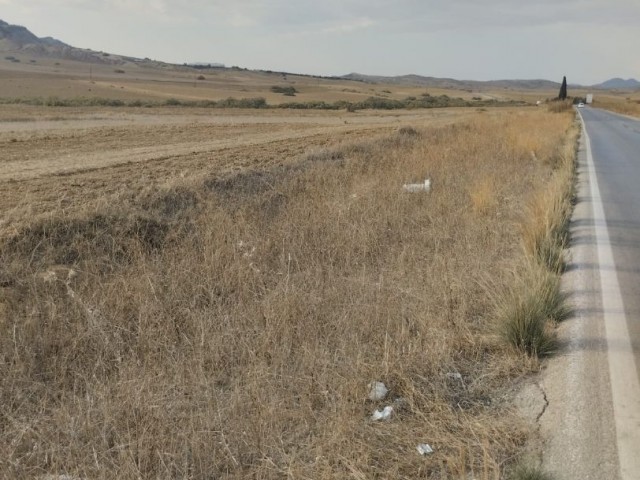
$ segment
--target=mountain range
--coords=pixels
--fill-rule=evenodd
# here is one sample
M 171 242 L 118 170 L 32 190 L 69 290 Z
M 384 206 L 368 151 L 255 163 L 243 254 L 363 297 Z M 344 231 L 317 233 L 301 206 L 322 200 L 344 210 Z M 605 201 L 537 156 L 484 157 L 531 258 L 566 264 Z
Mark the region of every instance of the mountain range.
M 632 78 L 625 80 L 621 78 L 612 78 L 600 84 L 592 86 L 595 88 L 606 89 L 634 90 L 640 88 L 640 82 L 637 80 Z
M 20 52 L 37 56 L 73 60 L 90 63 L 109 64 L 117 65 L 131 61 L 140 62 L 151 61 L 147 59 L 143 60 L 139 59 L 74 47 L 51 37 L 38 37 L 23 26 L 12 25 L 0 19 L 0 52 Z M 415 75 L 389 76 L 366 75 L 357 73 L 351 73 L 340 78 L 369 83 L 380 83 L 437 88 L 476 89 L 498 88 L 505 89 L 556 89 L 560 87 L 560 83 L 542 79 L 526 80 L 504 80 L 484 81 L 462 80 Z M 614 78 L 587 88 L 629 90 L 640 89 L 640 82 L 634 79 Z M 571 87 L 580 87 L 578 84 Z
M 560 83 L 542 79 L 526 80 L 498 80 L 488 81 L 458 80 L 450 78 L 440 78 L 416 75 L 388 76 L 380 76 L 364 75 L 356 73 L 351 73 L 342 78 L 370 83 L 376 83 L 395 84 L 407 86 L 420 86 L 436 88 L 471 89 L 489 88 L 493 89 L 498 88 L 533 89 L 559 89 Z
M 120 56 L 107 54 L 90 50 L 77 48 L 51 37 L 38 37 L 23 26 L 11 25 L 0 19 L 0 52 L 19 52 L 35 56 L 72 60 L 91 63 L 106 64 L 120 64 L 125 63 L 124 58 Z

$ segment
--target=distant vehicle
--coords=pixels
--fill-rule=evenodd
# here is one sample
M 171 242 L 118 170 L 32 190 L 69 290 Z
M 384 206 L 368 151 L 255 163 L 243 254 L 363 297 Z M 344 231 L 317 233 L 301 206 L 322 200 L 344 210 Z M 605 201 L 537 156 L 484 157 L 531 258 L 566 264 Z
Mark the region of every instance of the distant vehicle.
M 583 102 L 581 102 L 577 104 L 578 108 L 582 108 L 586 106 L 585 105 Z

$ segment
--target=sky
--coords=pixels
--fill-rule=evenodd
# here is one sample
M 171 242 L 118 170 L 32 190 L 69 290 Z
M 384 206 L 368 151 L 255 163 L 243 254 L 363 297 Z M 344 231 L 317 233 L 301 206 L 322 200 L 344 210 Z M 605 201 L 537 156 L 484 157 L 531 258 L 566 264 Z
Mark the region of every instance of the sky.
M 519 79 L 546 79 L 560 81 L 565 74 L 569 83 L 594 84 L 612 77 L 640 78 L 640 0 L 226 0 L 0 0 L 0 19 L 12 24 L 23 25 L 39 37 L 50 36 L 77 47 L 175 63 L 208 62 L 248 68 L 322 75 L 341 75 L 353 72 L 375 75 L 395 75 L 410 74 L 473 80 Z

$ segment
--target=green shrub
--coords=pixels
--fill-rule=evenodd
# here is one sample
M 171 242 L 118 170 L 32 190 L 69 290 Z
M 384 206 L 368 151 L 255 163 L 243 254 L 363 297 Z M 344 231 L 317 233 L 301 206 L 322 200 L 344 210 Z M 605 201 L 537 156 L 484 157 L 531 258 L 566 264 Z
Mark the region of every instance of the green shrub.
M 272 88 L 271 86 L 271 91 L 275 93 L 280 93 L 286 96 L 295 96 L 296 93 L 298 93 L 296 89 L 292 86 L 273 86 Z
M 549 474 L 544 472 L 538 468 L 528 465 L 518 465 L 511 473 L 508 478 L 511 480 L 553 480 L 553 477 Z
M 567 295 L 560 290 L 560 277 L 534 262 L 525 265 L 525 270 L 512 284 L 511 288 L 500 297 L 494 300 L 498 333 L 505 342 L 532 356 L 543 356 L 552 353 L 556 348 L 557 344 L 553 327 L 555 323 L 565 320 L 572 313 L 567 301 Z
M 258 109 L 267 107 L 266 101 L 263 97 L 252 98 L 236 99 L 231 97 L 224 100 L 219 101 L 216 106 L 222 108 L 253 108 Z

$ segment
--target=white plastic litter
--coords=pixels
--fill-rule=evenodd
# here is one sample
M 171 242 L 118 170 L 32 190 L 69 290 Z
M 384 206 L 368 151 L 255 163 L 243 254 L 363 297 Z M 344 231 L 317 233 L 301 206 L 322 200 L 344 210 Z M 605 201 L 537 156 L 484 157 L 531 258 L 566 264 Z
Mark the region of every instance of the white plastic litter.
M 40 480 L 83 480 L 79 477 L 77 477 L 65 474 L 59 475 L 58 475 L 49 474 L 38 477 L 36 477 Z
M 375 410 L 371 417 L 372 421 L 384 420 L 388 420 L 391 416 L 393 412 L 393 407 L 391 406 L 387 406 L 382 410 Z
M 431 179 L 427 178 L 423 183 L 407 184 L 403 184 L 403 188 L 405 191 L 414 193 L 417 192 L 429 192 L 431 189 Z
M 379 401 L 384 399 L 387 395 L 389 390 L 383 382 L 376 381 L 369 384 L 369 399 L 373 401 Z
M 424 443 L 417 446 L 417 450 L 420 455 L 428 455 L 434 453 L 434 452 L 433 448 L 428 444 Z

